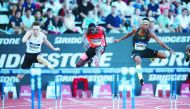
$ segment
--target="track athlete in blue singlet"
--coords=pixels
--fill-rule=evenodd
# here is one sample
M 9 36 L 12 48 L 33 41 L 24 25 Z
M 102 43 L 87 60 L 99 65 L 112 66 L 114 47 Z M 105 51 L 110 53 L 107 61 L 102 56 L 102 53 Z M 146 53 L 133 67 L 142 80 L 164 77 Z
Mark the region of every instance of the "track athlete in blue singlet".
M 168 56 L 165 53 L 155 50 L 148 48 L 147 46 L 150 39 L 151 38 L 155 39 L 160 45 L 166 49 L 171 53 L 175 53 L 172 49 L 168 47 L 165 43 L 160 40 L 154 32 L 150 31 L 150 20 L 147 18 L 143 18 L 141 22 L 141 24 L 140 28 L 136 29 L 133 29 L 132 32 L 131 32 L 119 39 L 115 39 L 114 42 L 119 42 L 131 36 L 133 36 L 132 44 L 133 43 L 132 57 L 134 60 L 136 64 L 136 71 L 141 85 L 145 84 L 144 83 L 143 77 L 142 74 L 141 62 L 141 58 L 159 58 L 164 59 Z

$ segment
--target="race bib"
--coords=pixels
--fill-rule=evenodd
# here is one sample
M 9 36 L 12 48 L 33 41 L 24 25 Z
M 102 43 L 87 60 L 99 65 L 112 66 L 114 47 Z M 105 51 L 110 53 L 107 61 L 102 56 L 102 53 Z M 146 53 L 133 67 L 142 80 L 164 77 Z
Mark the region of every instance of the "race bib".
M 135 50 L 145 50 L 146 48 L 146 46 L 147 44 L 140 42 L 136 43 L 135 44 Z
M 102 39 L 91 39 L 92 43 L 96 45 L 101 45 Z
M 39 51 L 40 49 L 40 44 L 31 43 L 30 41 L 29 45 L 29 49 L 32 51 Z

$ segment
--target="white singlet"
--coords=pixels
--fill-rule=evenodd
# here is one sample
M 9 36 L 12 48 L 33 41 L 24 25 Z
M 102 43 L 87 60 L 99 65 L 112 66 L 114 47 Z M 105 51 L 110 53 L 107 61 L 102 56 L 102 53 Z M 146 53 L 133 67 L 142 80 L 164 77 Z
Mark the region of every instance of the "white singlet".
M 27 48 L 26 51 L 28 53 L 37 53 L 41 52 L 41 46 L 43 42 L 45 37 L 47 37 L 41 32 L 39 32 L 39 34 L 36 38 L 33 34 L 33 32 L 30 37 L 30 38 L 26 43 Z

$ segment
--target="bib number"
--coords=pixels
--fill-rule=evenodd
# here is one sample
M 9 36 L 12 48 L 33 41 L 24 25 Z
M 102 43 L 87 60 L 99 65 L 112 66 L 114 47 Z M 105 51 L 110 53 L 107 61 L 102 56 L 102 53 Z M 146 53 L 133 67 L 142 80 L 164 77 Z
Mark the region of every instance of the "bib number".
M 38 44 L 30 43 L 29 46 L 31 51 L 38 51 L 40 48 L 40 44 Z
M 92 43 L 96 45 L 101 45 L 101 43 L 102 39 L 91 39 Z
M 140 43 L 135 43 L 135 50 L 145 50 L 146 48 L 146 44 L 144 43 L 142 43 L 138 42 Z

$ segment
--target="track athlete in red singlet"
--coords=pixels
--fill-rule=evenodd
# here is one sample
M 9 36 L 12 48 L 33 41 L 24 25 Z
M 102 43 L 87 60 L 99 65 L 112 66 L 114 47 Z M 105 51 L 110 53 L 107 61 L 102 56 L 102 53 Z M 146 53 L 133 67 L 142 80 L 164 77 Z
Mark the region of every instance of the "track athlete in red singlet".
M 147 18 L 143 18 L 141 24 L 140 28 L 136 29 L 133 29 L 132 32 L 129 33 L 123 37 L 119 39 L 117 39 L 113 42 L 120 42 L 120 41 L 125 39 L 131 36 L 133 36 L 133 44 L 132 57 L 134 60 L 136 64 L 136 71 L 141 85 L 145 84 L 144 83 L 143 77 L 142 74 L 141 62 L 141 58 L 158 58 L 165 59 L 167 57 L 165 53 L 155 50 L 151 49 L 147 47 L 150 38 L 151 38 L 155 39 L 160 45 L 166 49 L 171 53 L 173 54 L 175 52 L 170 48 L 163 42 L 159 39 L 155 33 L 149 30 L 150 24 L 150 20 Z
M 107 46 L 106 42 L 105 35 L 103 27 L 97 26 L 95 24 L 91 23 L 92 24 L 89 24 L 87 31 L 85 34 L 87 41 L 89 45 L 89 46 L 86 52 L 81 56 L 79 61 L 77 62 L 76 67 L 80 67 L 85 65 L 86 62 L 93 58 L 94 62 L 95 62 L 95 66 L 98 67 L 99 65 L 100 60 L 101 56 L 104 52 L 105 51 L 105 47 Z
M 42 64 L 46 66 L 50 69 L 54 69 L 54 66 L 51 65 L 50 62 L 49 62 L 44 58 L 43 57 L 41 54 L 41 47 L 42 43 L 45 43 L 48 47 L 54 51 L 58 51 L 61 49 L 59 48 L 54 48 L 54 46 L 48 41 L 47 36 L 43 33 L 41 32 L 40 27 L 40 22 L 34 22 L 32 26 L 32 30 L 27 31 L 25 35 L 23 36 L 22 41 L 24 43 L 26 43 L 26 47 L 27 47 L 25 55 L 24 60 L 21 66 L 21 69 L 27 69 L 31 68 L 32 64 L 34 63 L 38 63 Z M 24 76 L 24 74 L 19 74 L 18 73 L 17 78 L 22 79 Z

